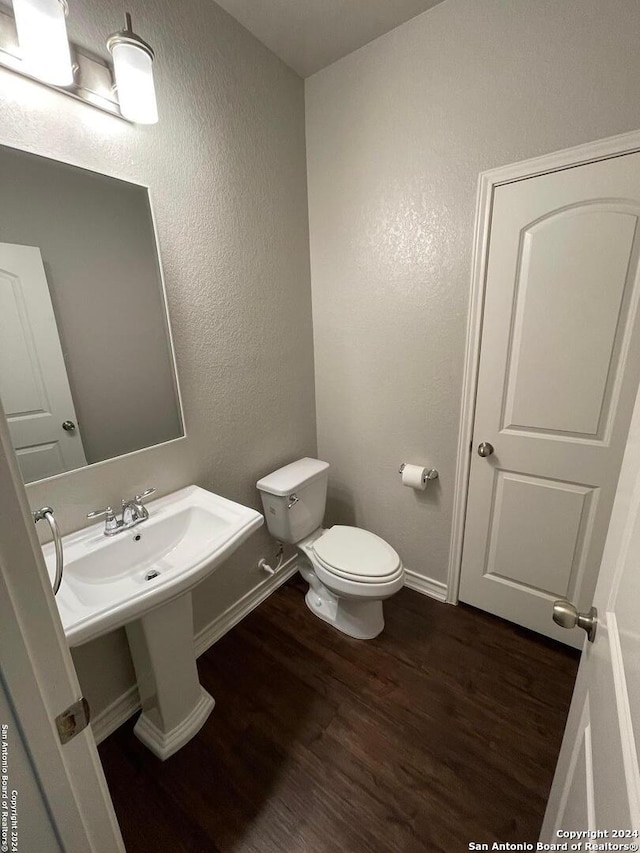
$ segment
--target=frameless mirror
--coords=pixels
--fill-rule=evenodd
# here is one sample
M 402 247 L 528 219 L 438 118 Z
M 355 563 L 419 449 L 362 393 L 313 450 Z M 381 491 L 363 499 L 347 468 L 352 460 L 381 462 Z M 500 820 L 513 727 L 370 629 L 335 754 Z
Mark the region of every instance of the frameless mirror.
M 0 145 L 0 395 L 25 483 L 29 483 L 183 436 L 183 426 L 165 296 L 148 188 Z

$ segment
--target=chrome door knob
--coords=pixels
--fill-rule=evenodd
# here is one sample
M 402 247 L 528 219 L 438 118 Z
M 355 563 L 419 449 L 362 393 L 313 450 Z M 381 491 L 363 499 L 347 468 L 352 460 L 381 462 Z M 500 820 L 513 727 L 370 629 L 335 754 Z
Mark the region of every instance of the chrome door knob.
M 68 432 L 72 432 L 76 430 L 76 425 L 73 421 L 69 420 L 65 420 L 62 425 L 63 429 Z
M 597 623 L 597 609 L 593 606 L 588 613 L 580 613 L 572 603 L 566 600 L 557 600 L 553 606 L 553 621 L 561 627 L 571 629 L 577 626 L 586 631 L 589 642 L 593 642 L 595 638 Z
M 484 458 L 489 456 L 494 453 L 494 449 L 493 445 L 488 442 L 483 441 L 479 444 L 477 449 L 478 455 Z

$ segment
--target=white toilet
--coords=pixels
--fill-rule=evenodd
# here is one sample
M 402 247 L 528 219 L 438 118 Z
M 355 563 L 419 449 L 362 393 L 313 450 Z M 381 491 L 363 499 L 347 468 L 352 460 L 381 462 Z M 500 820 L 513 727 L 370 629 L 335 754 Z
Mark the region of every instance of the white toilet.
M 311 565 L 304 560 L 299 570 L 309 585 L 305 600 L 312 612 L 344 633 L 358 639 L 373 639 L 384 629 L 382 601 L 400 591 L 404 582 L 404 569 L 398 554 L 388 543 L 374 534 L 359 528 L 337 525 L 327 530 L 321 527 L 325 510 L 329 464 L 312 458 L 303 458 L 286 466 L 259 480 L 256 487 L 260 491 L 267 525 L 273 537 L 280 542 L 294 544 L 306 555 Z

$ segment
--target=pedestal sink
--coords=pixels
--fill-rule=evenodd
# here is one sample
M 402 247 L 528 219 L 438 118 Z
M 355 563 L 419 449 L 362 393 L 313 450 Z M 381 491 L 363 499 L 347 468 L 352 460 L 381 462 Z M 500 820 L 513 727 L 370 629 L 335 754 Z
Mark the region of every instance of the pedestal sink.
M 194 652 L 191 590 L 215 569 L 253 532 L 263 524 L 263 517 L 257 512 L 193 485 L 148 504 L 149 519 L 130 530 L 107 538 L 100 523 L 63 538 L 65 565 L 63 580 L 56 600 L 69 646 L 75 647 L 125 625 L 138 683 L 143 711 L 133 731 L 163 761 L 181 747 L 200 729 L 214 706 L 214 700 L 199 684 Z M 52 543 L 42 548 L 51 577 L 56 569 Z

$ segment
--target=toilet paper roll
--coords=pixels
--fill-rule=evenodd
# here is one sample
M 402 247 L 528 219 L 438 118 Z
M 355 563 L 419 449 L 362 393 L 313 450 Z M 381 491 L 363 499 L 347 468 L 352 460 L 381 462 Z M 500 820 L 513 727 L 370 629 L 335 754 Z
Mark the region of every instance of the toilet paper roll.
M 427 482 L 426 477 L 427 473 L 427 469 L 418 465 L 406 464 L 402 471 L 402 481 L 403 485 L 417 490 L 425 491 Z

